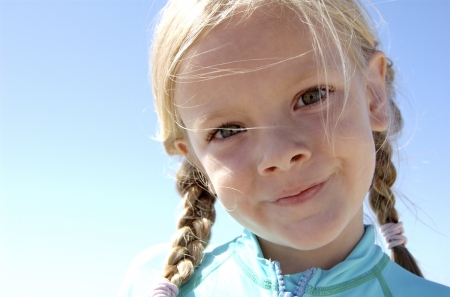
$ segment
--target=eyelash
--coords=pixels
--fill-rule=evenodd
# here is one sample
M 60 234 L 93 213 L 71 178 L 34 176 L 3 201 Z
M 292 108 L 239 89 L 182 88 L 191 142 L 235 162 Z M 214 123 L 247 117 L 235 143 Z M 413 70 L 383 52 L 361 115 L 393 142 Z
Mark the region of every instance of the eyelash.
M 215 129 L 214 129 L 208 134 L 207 139 L 208 142 L 215 141 L 223 141 L 235 135 L 246 131 L 246 129 L 235 123 L 229 122 L 230 123 L 226 123 L 222 124 L 219 128 Z M 230 137 L 218 138 L 213 137 L 221 130 L 226 130 L 230 131 L 235 130 L 239 130 L 237 131 L 233 131 L 236 132 L 236 133 L 229 136 Z M 232 126 L 237 126 L 241 128 L 229 128 Z
M 336 90 L 335 89 L 334 87 L 326 86 L 319 86 L 315 87 L 312 87 L 305 90 L 300 93 L 295 97 L 296 101 L 295 105 L 295 109 L 304 108 L 311 108 L 315 107 L 315 106 L 323 103 L 323 101 L 327 99 L 326 95 L 332 93 Z M 305 103 L 302 98 L 302 96 L 303 96 L 309 92 L 313 91 L 317 91 L 317 90 L 321 91 L 325 91 L 324 95 L 323 96 L 322 94 L 320 99 L 310 104 L 305 104 Z M 298 107 L 297 108 L 297 104 L 301 99 L 302 101 L 302 105 Z

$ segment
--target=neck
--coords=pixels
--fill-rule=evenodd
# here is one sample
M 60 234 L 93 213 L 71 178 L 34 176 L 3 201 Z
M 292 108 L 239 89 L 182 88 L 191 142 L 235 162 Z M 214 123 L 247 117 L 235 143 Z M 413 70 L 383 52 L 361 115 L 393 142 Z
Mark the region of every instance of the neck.
M 362 209 L 360 214 L 355 217 L 356 222 L 349 223 L 336 239 L 329 243 L 319 248 L 312 250 L 300 250 L 293 248 L 274 244 L 258 237 L 261 249 L 266 259 L 273 259 L 278 261 L 284 274 L 293 274 L 304 271 L 313 267 L 320 268 L 324 270 L 328 270 L 346 259 L 361 239 L 364 233 L 364 227 L 362 221 Z

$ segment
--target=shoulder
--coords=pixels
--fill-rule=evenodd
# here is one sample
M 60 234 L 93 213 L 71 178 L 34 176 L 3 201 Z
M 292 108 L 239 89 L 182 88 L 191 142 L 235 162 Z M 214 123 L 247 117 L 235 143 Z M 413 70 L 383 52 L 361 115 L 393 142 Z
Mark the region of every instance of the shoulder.
M 413 274 L 408 271 L 404 269 L 394 262 L 390 261 L 389 263 L 383 271 L 383 275 L 387 284 L 390 289 L 393 296 L 406 296 L 410 297 L 419 296 L 450 296 L 450 288 L 445 286 L 425 279 Z
M 147 297 L 156 280 L 160 277 L 165 264 L 166 258 L 171 249 L 170 244 L 162 244 L 148 248 L 136 256 L 129 266 L 119 292 L 118 297 Z M 185 291 L 196 287 L 199 278 L 203 279 L 230 257 L 230 242 L 222 245 L 209 247 L 204 255 L 202 263 L 196 270 L 195 274 L 187 284 L 183 287 Z
M 122 284 L 118 297 L 147 297 L 154 280 L 160 276 L 163 269 L 166 258 L 170 249 L 170 244 L 160 244 L 146 249 L 136 256 L 129 266 Z
M 197 288 L 200 284 L 204 284 L 209 282 L 213 278 L 215 278 L 218 272 L 223 272 L 222 268 L 226 262 L 230 259 L 234 252 L 234 246 L 233 241 L 222 245 L 210 248 L 208 250 L 204 255 L 201 265 L 196 269 L 194 274 L 186 284 L 180 288 L 180 295 L 184 295 L 193 290 Z

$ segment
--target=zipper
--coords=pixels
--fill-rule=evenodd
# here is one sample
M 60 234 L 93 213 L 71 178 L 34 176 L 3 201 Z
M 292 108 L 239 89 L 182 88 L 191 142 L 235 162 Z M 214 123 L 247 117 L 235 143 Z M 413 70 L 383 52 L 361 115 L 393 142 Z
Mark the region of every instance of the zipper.
M 281 270 L 279 261 L 273 261 L 275 272 L 277 276 L 277 280 L 279 288 L 279 296 L 277 297 L 301 297 L 304 295 L 308 283 L 314 275 L 316 271 L 315 267 L 309 269 L 305 271 L 298 284 L 294 293 L 288 292 L 285 291 L 284 281 L 284 277 Z
M 308 283 L 314 275 L 316 271 L 316 268 L 314 267 L 307 270 L 302 277 L 299 283 L 296 291 L 294 296 L 297 297 L 302 297 L 304 294 L 306 290 L 306 287 Z

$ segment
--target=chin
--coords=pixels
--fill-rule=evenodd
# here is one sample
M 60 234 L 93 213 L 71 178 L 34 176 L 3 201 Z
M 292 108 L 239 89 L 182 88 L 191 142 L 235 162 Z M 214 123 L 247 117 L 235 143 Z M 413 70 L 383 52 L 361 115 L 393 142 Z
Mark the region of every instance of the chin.
M 341 219 L 334 219 L 332 220 L 320 220 L 321 222 L 314 224 L 310 227 L 299 228 L 288 233 L 285 233 L 284 237 L 288 245 L 299 250 L 309 251 L 319 249 L 336 244 L 338 244 L 347 237 L 347 231 L 351 224 Z

